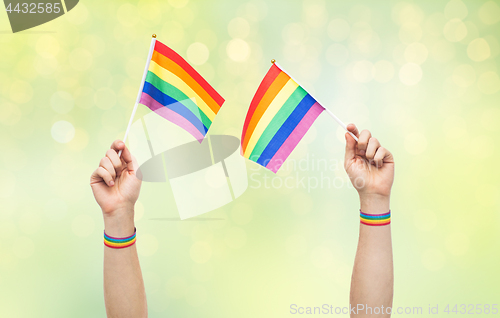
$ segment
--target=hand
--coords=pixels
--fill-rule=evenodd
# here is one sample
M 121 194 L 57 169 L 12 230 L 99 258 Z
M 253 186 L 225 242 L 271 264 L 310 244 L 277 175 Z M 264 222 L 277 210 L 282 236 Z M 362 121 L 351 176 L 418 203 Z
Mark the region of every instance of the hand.
M 348 131 L 352 132 L 359 140 L 357 143 L 349 133 L 345 134 L 346 141 L 345 164 L 345 168 L 353 185 L 358 192 L 362 201 L 362 206 L 365 198 L 370 201 L 382 199 L 389 199 L 390 193 L 394 178 L 394 159 L 391 153 L 387 149 L 383 148 L 378 140 L 371 135 L 370 131 L 364 129 L 360 134 L 354 123 L 347 126 Z
M 136 177 L 137 163 L 125 145 L 121 140 L 117 140 L 111 145 L 111 149 L 106 152 L 106 156 L 101 159 L 99 166 L 93 173 L 91 177 L 90 184 L 95 198 L 102 210 L 105 219 L 112 217 L 125 217 L 133 220 L 133 209 L 139 195 L 141 184 L 141 180 Z M 122 150 L 121 158 L 117 155 L 120 150 Z

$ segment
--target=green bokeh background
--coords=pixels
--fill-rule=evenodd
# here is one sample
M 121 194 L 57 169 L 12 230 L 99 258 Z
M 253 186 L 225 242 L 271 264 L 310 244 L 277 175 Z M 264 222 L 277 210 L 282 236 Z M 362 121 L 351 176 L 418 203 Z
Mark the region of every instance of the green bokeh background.
M 396 157 L 396 179 L 392 196 L 395 279 L 394 307 L 420 306 L 439 305 L 441 310 L 448 304 L 492 304 L 500 302 L 499 247 L 499 170 L 497 165 L 500 124 L 498 60 L 500 52 L 500 3 L 496 1 L 239 1 L 205 1 L 183 0 L 153 1 L 84 1 L 60 18 L 19 34 L 11 34 L 6 12 L 0 13 L 0 317 L 105 317 L 102 286 L 102 216 L 88 185 L 90 174 L 114 139 L 122 138 L 137 94 L 152 33 L 187 59 L 227 99 L 209 133 L 239 136 L 250 100 L 274 58 L 312 94 L 342 119 L 370 130 Z M 276 176 L 248 161 L 249 189 L 237 201 L 202 216 L 224 220 L 157 221 L 151 219 L 179 217 L 168 184 L 144 184 L 136 210 L 139 255 L 145 279 L 150 317 L 288 317 L 290 303 L 302 306 L 348 306 L 350 277 L 357 241 L 359 203 L 342 167 L 344 141 L 342 129 L 323 113 L 290 157 L 290 162 L 310 164 L 285 168 Z M 336 187 L 311 188 L 279 186 L 284 179 L 321 178 L 336 180 Z M 326 159 L 330 168 L 315 169 L 311 164 Z

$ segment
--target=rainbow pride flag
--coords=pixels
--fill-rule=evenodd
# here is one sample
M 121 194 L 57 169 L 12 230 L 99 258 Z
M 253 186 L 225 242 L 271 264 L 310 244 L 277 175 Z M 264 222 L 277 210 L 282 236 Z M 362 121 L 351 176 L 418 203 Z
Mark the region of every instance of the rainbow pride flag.
M 147 72 L 139 102 L 166 119 L 184 129 L 201 142 L 206 135 L 216 115 L 225 101 L 206 80 L 178 54 L 164 44 L 156 40 Z
M 250 105 L 243 127 L 241 142 L 243 156 L 263 166 L 276 173 L 319 115 L 325 109 L 317 101 L 274 62 L 260 85 Z

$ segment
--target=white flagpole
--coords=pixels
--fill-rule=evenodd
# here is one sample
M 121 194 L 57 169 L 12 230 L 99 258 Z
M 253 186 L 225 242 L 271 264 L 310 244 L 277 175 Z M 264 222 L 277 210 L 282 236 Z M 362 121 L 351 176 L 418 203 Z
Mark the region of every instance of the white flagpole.
M 145 81 L 154 49 L 156 41 L 156 34 L 153 34 L 150 46 L 148 57 L 143 74 L 143 75 L 140 87 L 132 113 L 127 127 L 123 141 L 125 144 L 132 123 L 138 106 L 140 101 Z M 118 154 L 119 158 L 121 156 L 122 152 L 122 150 L 120 150 Z
M 358 139 L 354 134 L 347 130 L 347 128 L 345 124 L 336 116 L 328 109 L 326 107 L 322 106 L 325 110 L 327 114 L 328 114 L 344 129 L 357 141 L 358 141 Z M 300 86 L 302 87 L 302 85 L 296 80 L 279 65 L 275 60 L 271 60 L 272 63 L 276 65 L 279 69 L 285 73 L 294 81 Z M 317 101 L 319 101 L 315 98 L 308 92 L 308 94 L 312 97 Z

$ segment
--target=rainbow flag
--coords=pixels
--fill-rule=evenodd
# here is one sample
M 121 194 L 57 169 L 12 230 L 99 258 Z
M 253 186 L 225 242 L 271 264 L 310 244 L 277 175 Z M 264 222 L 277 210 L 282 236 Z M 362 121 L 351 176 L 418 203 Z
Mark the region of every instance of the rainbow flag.
M 225 101 L 206 80 L 178 54 L 164 44 L 156 40 L 142 90 L 139 103 L 144 105 L 161 116 L 184 129 L 201 142 L 205 136 L 219 110 Z
M 241 142 L 243 156 L 263 166 L 276 173 L 319 115 L 325 109 L 317 101 L 274 62 L 260 85 L 250 105 L 243 127 Z

